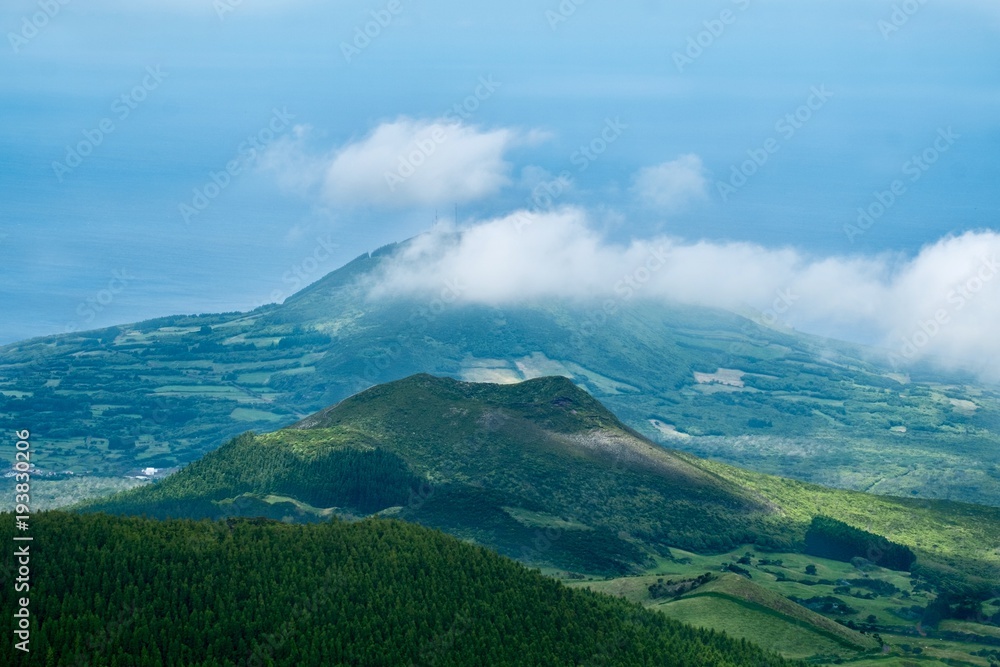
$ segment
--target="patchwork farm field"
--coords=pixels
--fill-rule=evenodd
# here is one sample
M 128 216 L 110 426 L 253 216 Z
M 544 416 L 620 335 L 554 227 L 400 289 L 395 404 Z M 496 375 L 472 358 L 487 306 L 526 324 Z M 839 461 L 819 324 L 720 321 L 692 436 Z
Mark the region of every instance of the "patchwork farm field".
M 820 664 L 845 664 L 865 666 L 900 667 L 947 665 L 992 666 L 1000 659 L 1000 626 L 972 621 L 943 620 L 935 629 L 921 626 L 919 611 L 934 603 L 936 595 L 917 577 L 867 564 L 859 566 L 797 553 L 765 553 L 748 546 L 721 556 L 705 556 L 674 549 L 646 573 L 630 577 L 577 579 L 578 575 L 551 572 L 567 584 L 629 599 L 681 621 L 759 643 L 788 657 Z M 675 595 L 672 589 L 682 582 L 690 582 L 710 572 L 714 580 Z M 1000 597 L 988 603 L 984 613 L 1000 613 Z M 743 569 L 743 574 L 734 573 L 729 566 Z

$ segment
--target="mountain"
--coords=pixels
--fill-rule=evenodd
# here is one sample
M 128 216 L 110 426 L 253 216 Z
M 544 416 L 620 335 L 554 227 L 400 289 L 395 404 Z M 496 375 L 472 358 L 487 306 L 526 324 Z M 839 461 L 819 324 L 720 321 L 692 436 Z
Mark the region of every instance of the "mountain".
M 1000 505 L 1000 392 L 962 378 L 945 378 L 918 367 L 909 377 L 893 371 L 875 351 L 768 327 L 735 313 L 632 298 L 601 302 L 547 300 L 502 307 L 464 303 L 454 285 L 424 298 L 374 296 L 370 288 L 404 246 L 390 246 L 354 260 L 284 301 L 246 313 L 168 317 L 119 327 L 33 339 L 0 348 L 0 426 L 15 430 L 30 425 L 47 443 L 34 454 L 38 472 L 33 501 L 44 507 L 137 483 L 128 476 L 157 475 L 194 460 L 228 438 L 249 429 L 264 431 L 287 425 L 373 385 L 424 372 L 470 381 L 513 382 L 546 375 L 565 375 L 609 406 L 631 429 L 670 447 L 762 471 L 826 485 L 889 494 L 953 499 Z
M 336 518 L 392 517 L 434 528 L 516 559 L 575 586 L 619 594 L 676 619 L 750 640 L 785 656 L 823 663 L 858 659 L 886 642 L 886 650 L 900 656 L 912 633 L 934 634 L 934 652 L 978 650 L 1000 623 L 1000 613 L 990 618 L 989 601 L 1000 593 L 1000 509 L 958 503 L 887 497 L 825 488 L 743 470 L 659 446 L 628 428 L 602 404 L 565 377 L 544 377 L 513 384 L 470 383 L 420 374 L 368 389 L 275 432 L 242 434 L 162 481 L 77 506 L 80 512 L 196 518 L 268 517 L 290 523 L 323 523 Z M 962 624 L 963 633 L 937 629 L 943 622 Z
M 747 643 L 684 625 L 630 603 L 584 591 L 576 591 L 491 552 L 417 526 L 389 520 L 295 526 L 260 520 L 217 522 L 170 521 L 46 512 L 31 517 L 32 551 L 40 546 L 45 557 L 31 558 L 29 654 L 14 647 L 21 637 L 0 646 L 0 663 L 7 665 L 68 665 L 217 667 L 243 665 L 641 665 L 781 667 L 794 664 Z M 19 609 L 13 585 L 4 581 L 0 603 L 8 612 Z M 9 545 L 13 535 L 13 515 L 2 514 L 0 532 Z
M 361 515 L 387 511 L 485 544 L 505 554 L 520 557 L 547 528 L 559 537 L 545 548 L 543 560 L 564 567 L 623 573 L 642 564 L 647 558 L 640 545 L 675 545 L 695 549 L 722 549 L 756 539 L 772 510 L 762 498 L 633 433 L 595 399 L 563 377 L 546 377 L 511 385 L 465 383 L 423 374 L 368 389 L 285 429 L 268 434 L 240 436 L 163 481 L 88 505 L 91 510 L 165 516 L 208 517 L 245 514 L 316 519 L 335 513 Z
M 720 553 L 747 543 L 775 551 L 807 551 L 806 535 L 823 515 L 835 534 L 843 525 L 843 561 L 855 555 L 879 562 L 891 544 L 917 557 L 917 565 L 886 566 L 917 571 L 936 580 L 1000 581 L 1000 510 L 978 506 L 891 498 L 821 488 L 744 471 L 658 446 L 628 428 L 598 401 L 564 377 L 545 377 L 510 385 L 468 383 L 421 374 L 368 389 L 284 429 L 262 435 L 244 434 L 160 482 L 82 505 L 81 510 L 168 517 L 268 516 L 294 521 L 318 521 L 330 516 L 390 515 L 438 528 L 532 564 L 588 573 L 619 575 L 641 572 L 676 548 L 702 553 Z

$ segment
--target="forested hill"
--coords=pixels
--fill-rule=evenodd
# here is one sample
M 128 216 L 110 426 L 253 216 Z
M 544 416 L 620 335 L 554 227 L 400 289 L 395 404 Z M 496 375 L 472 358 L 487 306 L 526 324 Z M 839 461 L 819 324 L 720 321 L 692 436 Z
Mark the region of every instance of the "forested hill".
M 793 664 L 745 642 L 686 626 L 622 600 L 574 590 L 489 551 L 415 525 L 388 520 L 291 526 L 262 520 L 215 522 L 171 521 L 51 512 L 32 516 L 32 571 L 29 595 L 32 624 L 30 655 L 15 649 L 13 640 L 0 643 L 0 664 L 12 666 L 209 667 L 283 665 L 378 666 L 466 666 L 647 665 L 735 667 L 782 667 Z M 0 608 L 15 609 L 8 556 L 0 593 Z M 0 539 L 11 545 L 13 516 L 0 514 Z
M 641 570 L 670 547 L 715 554 L 748 543 L 781 551 L 802 551 L 811 521 L 821 514 L 912 548 L 922 573 L 990 582 L 1000 579 L 1000 561 L 994 550 L 1000 535 L 1000 509 L 892 498 L 821 488 L 757 474 L 664 449 L 630 432 L 598 401 L 564 377 L 546 377 L 511 385 L 468 383 L 421 374 L 369 389 L 288 428 L 260 435 L 245 433 L 161 482 L 81 505 L 80 510 L 165 517 L 263 516 L 294 521 L 322 521 L 333 515 L 356 517 L 380 513 L 437 528 L 531 564 L 597 574 L 618 575 Z
M 511 385 L 468 383 L 426 375 L 417 375 L 366 390 L 289 428 L 267 434 L 241 436 L 161 482 L 87 504 L 84 510 L 192 518 L 240 515 L 316 520 L 333 513 L 359 515 L 385 511 L 489 546 L 506 555 L 587 572 L 624 573 L 645 562 L 649 552 L 671 545 L 694 549 L 720 550 L 754 540 L 783 540 L 766 521 L 775 512 L 763 498 L 630 432 L 599 402 L 564 377 L 546 377 Z M 560 538 L 533 558 L 524 555 L 524 546 L 547 528 L 560 531 Z

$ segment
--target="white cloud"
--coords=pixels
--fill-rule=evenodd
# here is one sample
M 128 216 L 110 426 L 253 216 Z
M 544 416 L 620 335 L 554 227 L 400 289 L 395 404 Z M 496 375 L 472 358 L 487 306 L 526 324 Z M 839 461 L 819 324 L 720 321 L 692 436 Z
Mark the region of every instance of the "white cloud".
M 989 379 L 1000 380 L 1000 270 L 1000 233 L 985 231 L 944 238 L 909 258 L 897 255 L 813 257 L 791 248 L 766 248 L 752 243 L 682 242 L 665 237 L 634 241 L 626 245 L 609 244 L 596 232 L 584 211 L 567 208 L 545 213 L 520 212 L 457 231 L 444 225 L 418 238 L 370 285 L 371 296 L 437 294 L 445 290 L 465 302 L 506 304 L 547 297 L 618 300 L 657 299 L 731 309 L 755 308 L 772 320 L 777 319 L 810 333 L 860 339 L 884 345 L 903 364 L 930 356 L 950 367 L 973 367 Z
M 510 182 L 511 164 L 504 160 L 505 153 L 516 144 L 540 142 L 545 136 L 536 132 L 523 133 L 509 128 L 487 130 L 457 122 L 402 118 L 393 122 L 383 123 L 362 139 L 349 143 L 326 155 L 311 155 L 307 150 L 308 132 L 302 132 L 276 145 L 264 159 L 263 165 L 285 188 L 300 192 L 317 187 L 321 197 L 330 203 L 344 206 L 369 205 L 390 208 L 437 205 L 466 202 L 494 195 Z
M 313 135 L 313 128 L 308 125 L 295 125 L 290 134 L 277 138 L 270 144 L 259 158 L 258 168 L 270 174 L 281 189 L 303 196 L 320 183 L 327 161 L 323 156 L 310 154 L 306 147 Z
M 693 200 L 706 198 L 708 185 L 704 167 L 699 156 L 691 153 L 666 162 L 639 170 L 634 177 L 632 191 L 644 204 L 668 211 L 679 209 Z

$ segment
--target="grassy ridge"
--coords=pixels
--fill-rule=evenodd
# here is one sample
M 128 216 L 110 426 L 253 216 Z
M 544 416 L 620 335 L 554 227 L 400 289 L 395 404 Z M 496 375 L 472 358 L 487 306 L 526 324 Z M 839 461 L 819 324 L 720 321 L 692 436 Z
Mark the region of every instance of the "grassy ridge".
M 879 644 L 874 639 L 847 628 L 786 598 L 735 574 L 723 574 L 719 578 L 708 583 L 685 595 L 681 599 L 705 596 L 711 596 L 735 601 L 752 609 L 772 615 L 779 620 L 825 636 L 850 648 L 864 650 L 877 648 Z
M 804 659 L 813 664 L 817 656 L 839 655 L 848 658 L 854 658 L 858 652 L 852 648 L 848 649 L 843 644 L 806 626 L 795 623 L 760 606 L 747 603 L 730 597 L 705 595 L 684 598 L 654 608 L 659 612 L 670 618 L 699 627 L 715 629 L 735 638 L 744 639 L 769 648 L 788 658 Z

